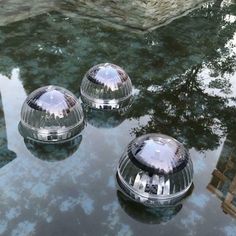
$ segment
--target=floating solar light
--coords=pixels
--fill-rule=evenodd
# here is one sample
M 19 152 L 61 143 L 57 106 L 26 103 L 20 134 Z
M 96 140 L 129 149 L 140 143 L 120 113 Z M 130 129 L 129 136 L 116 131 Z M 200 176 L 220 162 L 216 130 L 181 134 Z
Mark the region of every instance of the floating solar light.
M 117 180 L 120 187 L 125 194 L 133 200 L 148 205 L 159 205 L 172 204 L 183 197 L 192 185 L 193 173 L 193 165 L 188 152 L 180 142 L 168 136 L 160 134 L 147 134 L 135 139 L 129 144 L 120 160 L 117 171 Z
M 93 67 L 86 73 L 82 81 L 80 90 L 81 92 L 81 97 L 84 103 L 93 108 L 110 110 L 123 108 L 129 106 L 132 100 L 132 84 L 130 78 L 124 70 L 118 66 L 110 63 L 106 63 L 104 64 L 100 64 Z
M 84 117 L 81 105 L 75 96 L 69 91 L 63 88 L 56 86 L 47 86 L 38 89 L 31 93 L 27 98 L 24 103 L 22 107 L 21 114 L 21 120 L 19 125 L 19 129 L 21 134 L 24 138 L 28 138 L 36 141 L 43 142 L 61 142 L 71 138 L 77 135 L 82 130 Z

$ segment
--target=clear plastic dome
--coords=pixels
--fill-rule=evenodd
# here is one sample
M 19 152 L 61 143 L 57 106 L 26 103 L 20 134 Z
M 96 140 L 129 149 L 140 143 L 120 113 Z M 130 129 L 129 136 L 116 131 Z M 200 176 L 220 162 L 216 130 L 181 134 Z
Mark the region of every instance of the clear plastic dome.
M 61 142 L 71 138 L 77 135 L 82 130 L 84 117 L 82 107 L 77 98 L 69 91 L 63 88 L 56 86 L 47 86 L 38 89 L 31 93 L 27 98 L 24 103 L 22 107 L 21 114 L 21 120 L 19 125 L 19 129 L 21 134 L 24 138 L 28 138 L 36 141 L 45 142 Z
M 192 184 L 193 174 L 193 165 L 188 152 L 180 142 L 169 136 L 160 134 L 147 134 L 135 139 L 129 144 L 120 160 L 117 171 L 117 180 L 120 187 L 123 192 L 132 199 L 138 202 L 148 205 L 166 205 L 174 204 L 185 196 Z
M 93 67 L 86 73 L 82 81 L 80 90 L 81 92 L 81 97 L 84 103 L 94 108 L 99 109 L 108 109 L 106 110 L 125 108 L 123 107 L 129 106 L 132 101 L 132 84 L 130 78 L 124 70 L 118 66 L 110 63 L 106 63 L 104 64 L 100 64 Z

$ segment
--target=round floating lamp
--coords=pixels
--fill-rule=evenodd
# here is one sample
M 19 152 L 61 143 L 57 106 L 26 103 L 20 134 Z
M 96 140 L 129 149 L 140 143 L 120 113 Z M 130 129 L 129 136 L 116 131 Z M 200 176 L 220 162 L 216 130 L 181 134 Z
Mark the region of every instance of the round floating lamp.
M 93 67 L 86 73 L 82 81 L 80 89 L 82 101 L 87 105 L 93 108 L 100 109 L 108 110 L 125 108 L 131 104 L 132 98 L 132 84 L 130 79 L 127 73 L 120 67 L 116 65 L 109 63 L 103 63 L 105 64 L 100 64 Z
M 25 101 L 22 107 L 21 112 L 21 120 L 19 125 L 19 129 L 21 134 L 24 138 L 28 138 L 35 141 L 44 142 L 62 142 L 74 137 L 82 131 L 84 118 L 82 107 L 77 98 L 69 91 L 61 87 L 55 86 L 51 86 L 42 87 L 36 90 L 29 95 Z
M 117 180 L 122 192 L 126 194 L 130 198 L 135 201 L 147 205 L 163 205 L 167 204 L 170 205 L 179 200 L 185 195 L 192 185 L 193 173 L 193 165 L 188 152 L 182 144 L 173 138 L 162 134 L 146 134 L 131 141 L 120 160 L 117 171 Z

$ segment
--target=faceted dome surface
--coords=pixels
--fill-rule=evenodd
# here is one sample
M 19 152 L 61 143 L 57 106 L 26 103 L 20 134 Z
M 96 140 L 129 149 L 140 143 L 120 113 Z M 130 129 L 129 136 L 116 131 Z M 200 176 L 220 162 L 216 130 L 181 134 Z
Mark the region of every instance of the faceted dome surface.
M 175 139 L 169 136 L 161 134 L 147 134 L 135 139 L 129 144 L 120 160 L 117 172 L 118 183 L 120 184 L 122 190 L 134 200 L 146 204 L 164 204 L 168 200 L 176 198 L 176 199 L 184 195 L 190 187 L 192 183 L 193 173 L 193 165 L 188 152 L 182 144 Z
M 105 64 L 100 64 L 93 67 L 86 73 L 82 81 L 80 90 L 81 92 L 81 97 L 84 103 L 94 108 L 101 109 L 117 109 L 122 108 L 127 106 L 131 103 L 132 93 L 132 84 L 130 79 L 127 73 L 123 69 L 116 65 L 109 63 L 103 63 Z
M 42 87 L 36 90 L 29 95 L 25 101 L 22 107 L 21 114 L 21 121 L 19 127 L 21 133 L 23 137 L 45 142 L 54 142 L 66 140 L 75 136 L 82 130 L 84 117 L 81 105 L 76 97 L 69 91 L 61 87 L 55 86 L 49 85 L 51 86 Z

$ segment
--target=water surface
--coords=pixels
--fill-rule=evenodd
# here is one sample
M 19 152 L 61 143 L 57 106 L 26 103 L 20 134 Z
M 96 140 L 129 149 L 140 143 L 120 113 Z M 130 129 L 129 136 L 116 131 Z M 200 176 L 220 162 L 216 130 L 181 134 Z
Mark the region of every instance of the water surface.
M 1 148 L 0 191 L 0 235 L 150 235 L 154 234 L 165 235 L 235 235 L 236 230 L 235 221 L 235 187 L 236 163 L 235 155 L 236 139 L 236 62 L 236 5 L 226 1 L 216 1 L 205 5 L 187 15 L 151 32 L 142 35 L 118 29 L 74 15 L 70 17 L 56 11 L 47 13 L 0 27 L 0 90 L 1 94 L 0 111 L 0 142 Z M 58 161 L 48 158 L 24 142 L 18 131 L 21 105 L 28 94 L 38 87 L 50 84 L 58 85 L 69 89 L 79 97 L 79 86 L 85 72 L 94 65 L 103 62 L 112 62 L 124 68 L 131 77 L 135 90 L 135 101 L 129 112 L 123 116 L 116 116 L 106 119 L 95 115 L 88 119 L 77 147 L 70 149 L 52 149 L 51 152 L 60 157 Z M 170 135 L 184 143 L 189 150 L 194 164 L 194 187 L 190 196 L 174 209 L 168 210 L 147 211 L 128 202 L 117 192 L 115 174 L 117 163 L 126 145 L 135 137 L 150 132 L 160 132 Z

